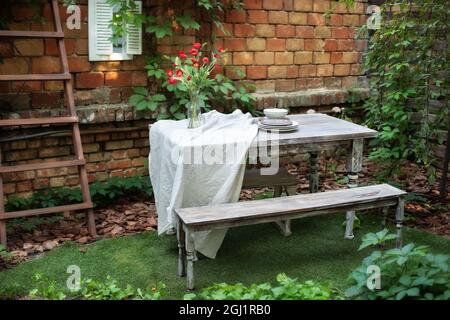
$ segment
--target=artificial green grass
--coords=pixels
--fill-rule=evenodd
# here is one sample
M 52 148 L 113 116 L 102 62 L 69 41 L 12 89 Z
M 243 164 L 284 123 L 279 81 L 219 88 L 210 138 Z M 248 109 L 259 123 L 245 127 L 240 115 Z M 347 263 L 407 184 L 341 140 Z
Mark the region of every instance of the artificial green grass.
M 241 282 L 245 284 L 265 282 L 274 282 L 276 274 L 284 272 L 291 277 L 296 277 L 303 281 L 311 279 L 329 283 L 338 288 L 343 289 L 347 287 L 346 279 L 351 270 L 360 264 L 362 259 L 371 252 L 369 248 L 361 252 L 357 251 L 361 241 L 361 236 L 366 233 L 380 230 L 380 218 L 374 214 L 360 215 L 362 228 L 355 231 L 356 238 L 352 241 L 343 239 L 343 228 L 344 215 L 315 217 L 294 221 L 292 226 L 293 234 L 287 238 L 283 237 L 272 225 L 268 224 L 230 229 L 216 260 L 202 259 L 194 264 L 196 288 L 201 288 L 219 282 Z M 166 236 L 158 237 L 154 231 L 142 234 L 105 240 L 84 246 L 68 243 L 36 259 L 21 264 L 7 271 L 0 273 L 0 290 L 12 289 L 21 294 L 27 293 L 33 286 L 32 277 L 39 272 L 54 280 L 64 288 L 68 275 L 65 271 L 69 265 L 78 265 L 81 269 L 81 277 L 103 280 L 109 275 L 118 280 L 121 285 L 131 284 L 135 287 L 145 288 L 161 281 L 167 285 L 165 299 L 181 299 L 185 292 L 185 278 L 177 277 L 177 258 L 178 250 L 175 237 Z M 450 240 L 417 230 L 404 228 L 404 243 L 413 242 L 430 246 L 430 251 L 436 253 L 450 253 Z M 80 247 L 85 247 L 85 252 L 80 252 Z

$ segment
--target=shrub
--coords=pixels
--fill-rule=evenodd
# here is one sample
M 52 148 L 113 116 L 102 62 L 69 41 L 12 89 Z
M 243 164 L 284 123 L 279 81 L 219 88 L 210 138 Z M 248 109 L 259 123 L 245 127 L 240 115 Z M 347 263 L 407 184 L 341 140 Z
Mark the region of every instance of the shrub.
M 429 253 L 426 246 L 419 246 L 411 243 L 399 248 L 385 250 L 376 250 L 363 260 L 362 264 L 350 274 L 349 279 L 352 285 L 346 292 L 348 297 L 374 300 L 377 299 L 392 299 L 396 300 L 409 299 L 445 300 L 450 299 L 450 287 L 449 256 L 440 254 L 436 255 Z M 395 238 L 395 235 L 389 234 L 386 229 L 376 234 L 368 234 L 364 237 L 360 250 L 367 247 L 383 244 L 387 241 Z M 381 289 L 368 289 L 367 282 L 369 275 L 367 271 L 368 267 L 374 265 L 380 267 L 381 283 Z
M 34 278 L 37 287 L 31 290 L 28 295 L 31 299 L 62 300 L 70 298 L 72 299 L 93 300 L 159 300 L 163 294 L 162 290 L 165 288 L 165 284 L 159 283 L 157 287 L 150 288 L 143 290 L 139 288 L 136 289 L 128 284 L 124 289 L 118 285 L 116 280 L 108 276 L 105 282 L 98 281 L 91 279 L 82 279 L 80 285 L 80 290 L 67 292 L 59 289 L 56 282 L 40 274 L 36 274 Z
M 273 286 L 269 283 L 253 284 L 248 287 L 240 283 L 232 285 L 224 283 L 214 284 L 213 286 L 203 289 L 200 293 L 196 294 L 192 293 L 185 295 L 184 299 L 189 300 L 195 299 L 206 300 L 326 300 L 340 298 L 336 291 L 332 289 L 327 285 L 317 283 L 313 281 L 307 281 L 301 284 L 296 278 L 290 278 L 284 274 L 279 274 L 277 277 L 278 286 Z

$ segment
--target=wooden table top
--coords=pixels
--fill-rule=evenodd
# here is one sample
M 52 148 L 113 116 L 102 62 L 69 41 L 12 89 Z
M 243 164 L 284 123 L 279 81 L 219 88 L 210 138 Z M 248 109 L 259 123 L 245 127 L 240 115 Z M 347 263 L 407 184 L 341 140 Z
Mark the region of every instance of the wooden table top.
M 378 132 L 369 128 L 324 114 L 318 113 L 314 114 L 289 115 L 288 118 L 299 123 L 297 131 L 285 132 L 280 132 L 278 135 L 278 140 L 280 145 L 292 145 L 313 143 L 338 141 L 358 139 L 359 138 L 372 138 L 376 136 Z M 260 129 L 254 142 L 268 141 L 271 137 L 264 131 Z

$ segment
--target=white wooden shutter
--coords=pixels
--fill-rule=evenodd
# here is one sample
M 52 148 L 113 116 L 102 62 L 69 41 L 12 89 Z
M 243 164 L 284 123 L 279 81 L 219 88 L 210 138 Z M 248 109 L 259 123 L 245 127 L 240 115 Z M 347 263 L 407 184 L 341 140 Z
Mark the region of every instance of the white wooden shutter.
M 113 16 L 113 9 L 111 5 L 107 3 L 107 0 L 89 0 L 89 52 L 90 60 L 93 61 L 104 60 L 100 56 L 111 55 L 113 52 L 113 45 L 111 40 L 112 34 L 112 30 L 109 26 Z
M 126 53 L 132 55 L 142 55 L 142 25 L 137 26 L 133 24 L 127 24 L 126 43 Z M 142 14 L 142 1 L 134 1 L 137 7 L 133 10 L 135 13 Z

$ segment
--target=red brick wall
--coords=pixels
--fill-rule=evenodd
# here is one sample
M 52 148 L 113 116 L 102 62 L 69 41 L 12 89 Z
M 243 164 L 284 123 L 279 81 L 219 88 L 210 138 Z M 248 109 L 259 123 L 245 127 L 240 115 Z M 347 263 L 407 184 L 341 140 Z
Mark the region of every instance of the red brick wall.
M 355 8 L 347 8 L 336 1 L 320 0 L 245 0 L 243 11 L 231 10 L 224 14 L 224 25 L 230 34 L 225 34 L 218 30 L 215 46 L 227 48 L 226 62 L 246 72 L 248 80 L 256 85 L 259 107 L 280 106 L 314 108 L 323 111 L 329 110 L 329 106 L 345 102 L 348 95 L 346 88 L 361 86 L 365 79 L 362 75 L 360 61 L 366 42 L 354 38 L 357 27 L 365 22 L 365 1 L 358 2 Z M 140 120 L 144 116 L 126 104 L 134 86 L 155 85 L 148 82 L 145 71 L 146 55 L 138 56 L 132 61 L 88 62 L 88 41 L 87 0 L 77 0 L 82 12 L 82 30 L 65 30 L 67 52 L 74 83 L 76 103 L 82 123 L 90 124 L 82 128 L 84 147 L 86 155 L 90 181 L 103 180 L 111 176 L 146 173 L 144 162 L 149 150 L 147 125 L 149 121 Z M 51 115 L 54 110 L 62 108 L 64 101 L 61 82 L 0 82 L 0 117 L 5 110 L 9 116 Z M 49 40 L 22 40 L 11 42 L 0 40 L 0 55 L 4 57 L 4 63 L 0 65 L 0 74 L 23 73 L 52 73 L 60 71 L 56 42 Z M 44 161 L 56 158 L 67 158 L 72 152 L 70 135 L 35 139 L 25 141 L 2 143 L 3 161 L 10 165 L 34 161 Z M 27 195 L 33 190 L 77 183 L 75 172 L 67 169 L 59 169 L 24 173 L 5 176 L 5 193 Z M 151 47 L 164 54 L 175 54 L 182 48 L 188 48 L 196 39 L 207 40 L 211 34 L 211 26 L 207 21 L 209 17 L 203 17 L 205 21 L 199 32 L 186 31 L 157 41 L 151 38 L 144 39 L 145 54 L 151 54 Z M 0 15 L 11 13 L 10 30 L 53 30 L 50 7 L 43 5 L 44 24 L 34 20 L 36 12 L 19 1 L 12 1 L 11 10 L 3 10 Z M 144 0 L 144 10 L 158 13 L 158 3 L 165 1 Z M 192 1 L 182 1 L 176 11 L 192 11 Z M 231 78 L 236 78 L 231 68 L 225 71 Z M 330 10 L 332 5 L 334 9 L 327 19 L 323 15 Z M 65 22 L 65 10 L 61 8 L 61 18 Z M 110 133 L 97 133 L 105 128 L 110 129 Z M 120 131 L 128 127 L 130 131 Z

